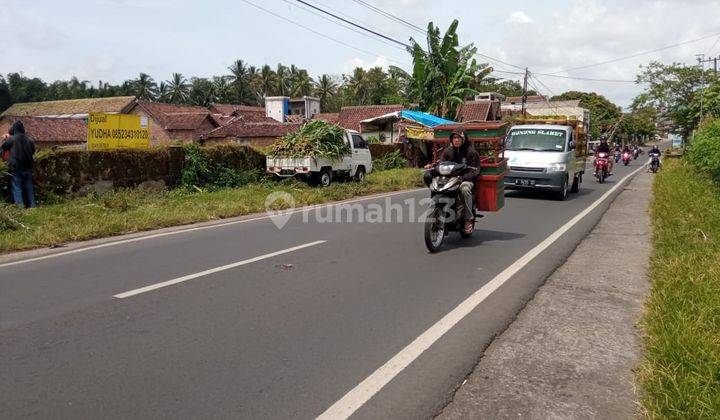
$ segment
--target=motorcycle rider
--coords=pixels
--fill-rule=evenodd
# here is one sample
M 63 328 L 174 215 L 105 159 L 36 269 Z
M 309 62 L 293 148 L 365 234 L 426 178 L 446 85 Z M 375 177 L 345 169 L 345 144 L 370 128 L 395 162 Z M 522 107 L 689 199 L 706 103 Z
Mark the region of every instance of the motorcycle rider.
M 601 153 L 605 153 L 607 157 L 609 164 L 608 171 L 608 175 L 612 175 L 614 165 L 614 161 L 610 155 L 610 147 L 605 137 L 600 137 L 600 143 L 596 150 L 596 154 Z
M 658 168 L 660 169 L 662 166 L 662 162 L 660 158 L 662 153 L 657 145 L 654 145 L 650 151 L 648 152 L 648 156 L 649 158 L 647 164 L 647 168 L 646 172 L 650 172 L 651 165 L 653 156 L 651 155 L 656 154 L 658 155 L 658 161 L 659 163 Z
M 463 174 L 460 189 L 462 199 L 463 214 L 464 220 L 463 228 L 467 233 L 473 228 L 474 224 L 474 213 L 473 215 L 475 181 L 479 174 L 480 160 L 480 156 L 467 139 L 463 128 L 459 127 L 454 129 L 450 136 L 450 144 L 444 150 L 439 159 L 440 162 L 453 162 L 459 164 L 464 164 L 475 169 L 469 169 Z M 429 172 L 425 172 L 425 182 L 428 186 L 432 178 L 432 174 Z M 430 164 L 425 167 L 430 168 L 434 165 Z

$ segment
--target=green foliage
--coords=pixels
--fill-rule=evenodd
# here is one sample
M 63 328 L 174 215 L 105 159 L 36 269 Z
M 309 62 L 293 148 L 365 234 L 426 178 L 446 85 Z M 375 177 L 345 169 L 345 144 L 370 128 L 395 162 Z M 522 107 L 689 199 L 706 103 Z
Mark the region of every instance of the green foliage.
M 184 147 L 185 153 L 185 164 L 181 172 L 181 185 L 186 188 L 196 190 L 205 188 L 211 190 L 226 188 L 236 188 L 260 180 L 264 175 L 263 167 L 264 163 L 257 156 L 255 151 L 249 148 L 244 148 L 239 154 L 237 148 L 235 157 L 230 152 L 235 148 L 224 145 L 208 148 L 204 148 L 196 144 L 189 144 Z
M 720 188 L 715 180 L 679 159 L 665 161 L 664 170 L 655 175 L 654 196 L 651 208 L 653 223 L 653 251 L 650 263 L 651 293 L 646 303 L 643 321 L 645 359 L 637 373 L 642 388 L 642 401 L 649 418 L 704 419 L 720 419 L 720 269 L 718 263 L 720 252 Z
M 472 99 L 474 95 L 478 93 L 472 86 L 489 73 L 489 67 L 484 67 L 481 71 L 474 57 L 477 51 L 473 44 L 460 47 L 457 33 L 458 21 L 454 20 L 446 31 L 444 36 L 440 36 L 440 29 L 430 21 L 427 32 L 427 48 L 425 49 L 415 40 L 411 38 L 411 46 L 407 48 L 413 58 L 413 70 L 411 75 L 396 67 L 391 68 L 397 73 L 404 76 L 410 83 L 410 100 L 419 104 L 422 110 L 450 119 L 455 119 L 458 107 L 467 99 Z
M 643 83 L 646 87 L 644 91 L 634 99 L 633 109 L 649 106 L 658 109 L 664 110 L 664 114 L 672 121 L 673 128 L 687 138 L 700 121 L 699 102 L 700 87 L 704 81 L 713 80 L 713 75 L 709 69 L 704 71 L 696 66 L 687 66 L 677 63 L 668 65 L 657 62 L 653 62 L 643 67 L 643 71 L 638 77 L 638 82 Z
M 569 91 L 551 98 L 551 100 L 580 100 L 580 105 L 590 111 L 590 122 L 591 120 L 590 135 L 590 139 L 598 139 L 601 134 L 609 134 L 621 116 L 621 108 L 616 105 L 603 96 L 594 92 Z
M 19 220 L 21 213 L 21 209 L 17 206 L 8 204 L 0 203 L 0 232 L 14 231 L 26 227 Z
M 383 171 L 383 170 L 394 169 L 406 168 L 408 164 L 407 160 L 400 150 L 398 148 L 392 152 L 385 154 L 373 159 L 373 166 L 374 170 Z
M 337 125 L 328 123 L 321 120 L 313 120 L 302 126 L 299 130 L 290 133 L 274 142 L 270 155 L 295 158 L 308 156 L 316 158 L 339 159 L 350 153 L 350 148 L 346 143 L 344 137 L 345 133 L 344 129 Z
M 686 155 L 687 159 L 698 168 L 710 174 L 716 181 L 720 182 L 720 119 L 715 119 L 707 122 L 698 130 L 690 143 Z
M 370 144 L 382 144 L 381 140 L 376 136 L 371 136 L 367 138 L 367 143 Z

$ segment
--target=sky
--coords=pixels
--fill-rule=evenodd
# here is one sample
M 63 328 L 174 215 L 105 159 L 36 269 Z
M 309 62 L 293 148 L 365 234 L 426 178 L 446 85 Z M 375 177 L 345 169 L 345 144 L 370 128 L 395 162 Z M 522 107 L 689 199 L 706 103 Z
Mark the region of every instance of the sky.
M 157 81 L 168 80 L 173 72 L 202 77 L 223 74 L 236 58 L 256 66 L 292 63 L 308 70 L 311 75 L 348 73 L 356 66 L 366 67 L 395 65 L 409 69 L 411 58 L 401 46 L 342 24 L 293 0 L 217 0 L 213 1 L 163 0 L 0 0 L 0 74 L 15 72 L 49 81 L 77 76 L 96 85 L 99 81 L 117 83 L 147 72 Z M 720 57 L 720 0 L 510 0 L 506 1 L 468 0 L 443 1 L 423 0 L 365 0 L 363 1 L 424 29 L 431 20 L 443 30 L 456 18 L 460 23 L 458 31 L 461 44 L 473 43 L 480 53 L 493 58 L 479 57 L 479 62 L 489 62 L 495 70 L 516 72 L 527 66 L 531 72 L 595 79 L 634 80 L 642 65 L 653 60 L 697 65 L 696 54 Z M 425 38 L 421 32 L 378 13 L 354 0 L 305 0 L 402 42 Z M 531 79 L 531 88 L 551 96 L 568 90 L 595 91 L 626 107 L 643 88 L 635 83 L 590 81 L 535 75 Z M 633 58 L 600 65 L 594 64 L 700 38 L 704 39 Z M 498 72 L 497 76 L 519 79 L 523 76 Z M 584 69 L 564 70 L 593 65 Z

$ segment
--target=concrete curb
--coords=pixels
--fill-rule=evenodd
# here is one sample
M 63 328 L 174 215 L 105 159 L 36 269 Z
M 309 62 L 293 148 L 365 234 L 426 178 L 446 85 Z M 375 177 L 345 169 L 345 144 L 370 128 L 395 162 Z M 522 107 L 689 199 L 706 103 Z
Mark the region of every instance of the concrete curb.
M 487 349 L 477 366 L 438 417 L 442 419 L 479 418 L 634 418 L 638 410 L 633 370 L 641 357 L 641 340 L 635 325 L 640 317 L 649 286 L 646 274 L 651 247 L 651 228 L 647 210 L 651 193 L 652 176 L 641 172 L 624 188 L 592 231 L 580 244 L 564 264 L 555 271 L 509 327 Z M 603 261 L 602 268 L 598 268 L 598 261 Z

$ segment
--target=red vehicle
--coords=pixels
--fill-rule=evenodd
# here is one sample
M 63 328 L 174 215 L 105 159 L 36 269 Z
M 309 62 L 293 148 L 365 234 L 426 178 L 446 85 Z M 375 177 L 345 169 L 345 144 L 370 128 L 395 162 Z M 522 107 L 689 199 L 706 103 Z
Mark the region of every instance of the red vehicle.
M 632 158 L 632 156 L 630 152 L 629 151 L 625 151 L 622 155 L 622 160 L 625 166 L 627 166 L 630 162 Z
M 594 163 L 595 169 L 595 176 L 599 183 L 604 183 L 608 175 L 609 171 L 609 159 L 607 154 L 603 152 L 598 152 L 596 156 Z

